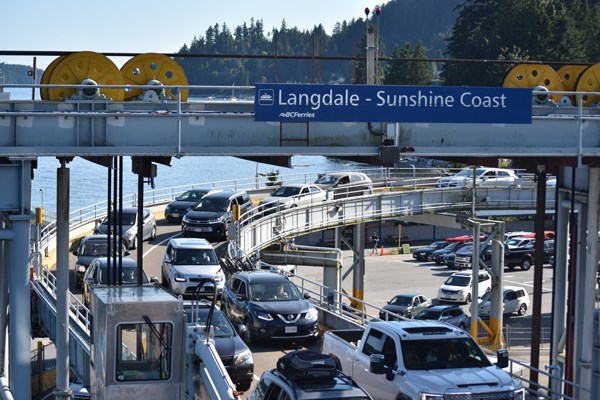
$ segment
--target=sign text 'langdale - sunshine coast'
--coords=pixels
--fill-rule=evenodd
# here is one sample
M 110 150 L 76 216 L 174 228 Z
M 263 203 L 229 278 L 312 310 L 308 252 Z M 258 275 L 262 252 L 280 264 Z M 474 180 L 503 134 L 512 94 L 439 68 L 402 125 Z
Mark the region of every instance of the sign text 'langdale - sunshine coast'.
M 419 122 L 442 123 L 487 123 L 530 124 L 532 113 L 532 89 L 517 89 L 482 87 L 403 86 L 339 85 L 262 84 L 257 84 L 255 96 L 255 121 L 307 122 Z

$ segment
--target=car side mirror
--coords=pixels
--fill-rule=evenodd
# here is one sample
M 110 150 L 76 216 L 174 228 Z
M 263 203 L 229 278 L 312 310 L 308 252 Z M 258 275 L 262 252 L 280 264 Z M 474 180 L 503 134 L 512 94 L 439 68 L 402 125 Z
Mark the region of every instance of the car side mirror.
M 153 276 L 150 278 L 150 282 L 153 283 L 159 283 L 159 280 L 157 276 Z
M 245 325 L 243 324 L 238 324 L 237 326 L 237 330 L 239 335 L 244 335 L 246 333 L 247 329 Z
M 308 292 L 304 292 L 303 295 L 304 299 L 309 300 L 311 296 L 310 295 Z
M 123 255 L 127 256 L 131 254 L 129 250 L 124 250 Z
M 76 250 L 71 253 L 75 256 L 78 256 L 79 254 L 77 250 Z
M 372 354 L 370 355 L 369 364 L 369 371 L 374 374 L 379 375 L 385 374 L 384 354 Z
M 508 367 L 509 363 L 509 358 L 508 351 L 505 349 L 501 349 L 497 351 L 497 360 L 496 365 L 500 368 L 504 368 Z

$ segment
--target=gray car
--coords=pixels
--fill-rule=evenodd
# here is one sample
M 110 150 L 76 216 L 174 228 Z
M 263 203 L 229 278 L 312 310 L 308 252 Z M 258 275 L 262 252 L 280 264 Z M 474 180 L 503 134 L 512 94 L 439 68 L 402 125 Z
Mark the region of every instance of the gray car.
M 387 303 L 380 312 L 380 318 L 384 320 L 397 320 L 398 318 L 390 314 L 391 313 L 397 314 L 406 318 L 411 318 L 418 313 L 432 304 L 432 300 L 423 295 L 412 293 L 405 294 L 399 294 L 395 296 L 389 301 Z
M 425 320 L 435 320 L 448 323 L 463 329 L 467 329 L 470 324 L 470 319 L 464 312 L 460 306 L 450 305 L 433 305 L 423 310 L 414 316 L 414 319 Z
M 120 229 L 117 229 L 117 234 L 120 234 L 128 249 L 136 249 L 138 245 L 137 224 L 137 208 L 130 207 L 132 208 L 123 208 L 122 225 Z M 157 229 L 156 226 L 156 219 L 152 212 L 148 209 L 144 207 L 143 212 L 143 236 L 142 240 L 153 240 L 156 236 Z M 96 229 L 94 233 L 107 234 L 108 232 L 108 218 L 104 218 Z M 111 221 L 114 219 L 118 220 L 119 216 L 118 209 L 116 213 L 111 214 Z

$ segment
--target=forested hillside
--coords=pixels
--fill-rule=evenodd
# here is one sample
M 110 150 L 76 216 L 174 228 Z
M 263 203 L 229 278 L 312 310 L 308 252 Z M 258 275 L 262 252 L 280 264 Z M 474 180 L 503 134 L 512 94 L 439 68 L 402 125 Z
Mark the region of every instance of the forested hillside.
M 331 34 L 327 34 L 322 25 L 316 25 L 313 30 L 301 31 L 294 27 L 288 27 L 284 20 L 280 28 L 266 32 L 261 20 L 252 19 L 243 25 L 234 28 L 218 23 L 208 28 L 203 36 L 197 37 L 180 49 L 179 54 L 193 54 L 246 55 L 263 56 L 276 54 L 280 56 L 312 56 L 314 50 L 314 55 L 352 57 L 364 50 L 361 45 L 366 31 L 365 17 L 337 23 Z M 259 58 L 246 59 L 232 58 L 177 58 L 178 62 L 183 66 L 190 82 L 194 84 L 249 85 L 260 82 L 337 82 L 352 83 L 356 73 L 354 62 L 325 60 L 312 62 L 311 60 Z M 369 21 L 374 27 L 378 26 L 380 35 L 380 52 L 384 55 L 390 55 L 394 46 L 403 47 L 407 42 L 414 46 L 420 41 L 428 57 L 441 57 L 445 51 L 445 39 L 450 33 L 455 20 L 455 7 L 461 0 L 393 0 L 382 5 L 380 17 L 369 15 Z

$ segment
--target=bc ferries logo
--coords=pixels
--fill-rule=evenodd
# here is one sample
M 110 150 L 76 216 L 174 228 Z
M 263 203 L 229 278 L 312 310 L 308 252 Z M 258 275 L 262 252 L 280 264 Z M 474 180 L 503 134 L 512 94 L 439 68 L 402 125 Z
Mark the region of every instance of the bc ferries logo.
M 272 106 L 274 103 L 274 90 L 272 89 L 260 89 L 258 93 L 259 97 L 258 102 L 259 105 L 268 106 Z

